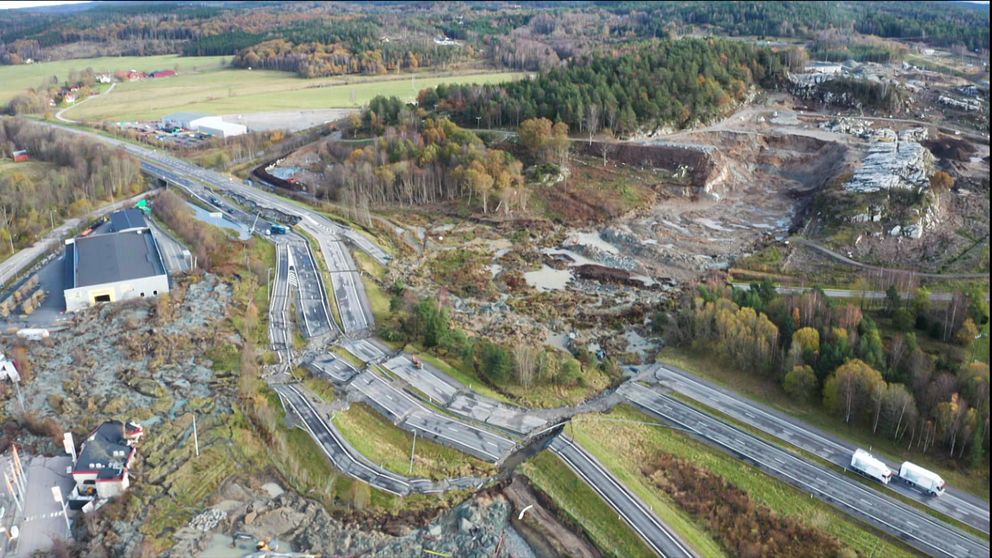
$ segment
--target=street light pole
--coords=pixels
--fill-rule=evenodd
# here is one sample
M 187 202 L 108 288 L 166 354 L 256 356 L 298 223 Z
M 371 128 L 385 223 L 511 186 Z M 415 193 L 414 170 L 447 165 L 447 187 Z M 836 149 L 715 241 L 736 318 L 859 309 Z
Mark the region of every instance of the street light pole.
M 51 490 L 54 498 L 57 503 L 61 504 L 62 510 L 66 525 L 67 529 L 67 533 L 70 538 L 72 534 L 70 522 L 67 513 L 67 509 L 66 504 L 63 497 L 61 489 L 59 486 L 52 486 Z

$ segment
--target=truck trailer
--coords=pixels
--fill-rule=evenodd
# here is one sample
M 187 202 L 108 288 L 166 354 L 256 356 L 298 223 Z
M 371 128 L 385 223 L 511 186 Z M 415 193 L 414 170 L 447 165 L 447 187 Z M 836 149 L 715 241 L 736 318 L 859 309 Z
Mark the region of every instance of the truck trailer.
M 851 460 L 851 468 L 868 477 L 887 485 L 890 481 L 894 474 L 890 468 L 880 460 L 874 457 L 868 452 L 861 449 L 856 449 Z
M 907 461 L 902 464 L 900 468 L 899 477 L 909 484 L 933 496 L 941 496 L 947 486 L 941 477 L 935 473 Z

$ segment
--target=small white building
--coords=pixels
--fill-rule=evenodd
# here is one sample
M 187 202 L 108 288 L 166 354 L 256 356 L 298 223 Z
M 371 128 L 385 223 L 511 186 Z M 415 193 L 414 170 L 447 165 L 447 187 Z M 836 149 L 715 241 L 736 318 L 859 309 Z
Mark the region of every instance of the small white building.
M 828 75 L 838 75 L 843 71 L 843 67 L 840 63 L 818 62 L 814 62 L 804 68 L 804 72 L 808 73 Z

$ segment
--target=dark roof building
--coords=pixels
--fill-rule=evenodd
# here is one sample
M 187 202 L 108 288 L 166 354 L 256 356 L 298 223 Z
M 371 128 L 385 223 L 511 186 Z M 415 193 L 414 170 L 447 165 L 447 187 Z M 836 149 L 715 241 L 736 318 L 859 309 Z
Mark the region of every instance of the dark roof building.
M 143 434 L 142 427 L 132 422 L 108 421 L 99 426 L 83 443 L 78 457 L 72 469 L 73 478 L 79 484 L 93 486 L 97 495 L 101 497 L 111 497 L 121 494 L 129 485 L 129 470 L 137 450 L 134 446 Z
M 111 228 L 112 232 L 122 232 L 135 229 L 144 228 L 148 226 L 145 220 L 144 213 L 138 209 L 134 208 L 129 208 L 113 212 L 110 216 Z
M 124 231 L 66 240 L 65 263 L 65 298 L 67 311 L 77 311 L 99 303 L 158 295 L 169 291 L 168 276 L 158 246 L 149 228 L 132 228 Z M 120 217 L 121 226 L 132 224 L 130 220 Z

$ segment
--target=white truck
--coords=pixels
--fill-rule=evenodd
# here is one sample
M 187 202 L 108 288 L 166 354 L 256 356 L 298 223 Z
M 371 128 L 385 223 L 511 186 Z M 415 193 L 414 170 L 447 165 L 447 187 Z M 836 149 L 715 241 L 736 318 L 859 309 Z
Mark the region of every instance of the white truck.
M 864 450 L 860 449 L 856 449 L 851 460 L 851 468 L 868 477 L 887 485 L 895 474 L 892 471 L 887 465 Z
M 935 473 L 907 461 L 902 464 L 900 468 L 899 477 L 909 484 L 933 496 L 941 496 L 947 486 L 941 477 Z

